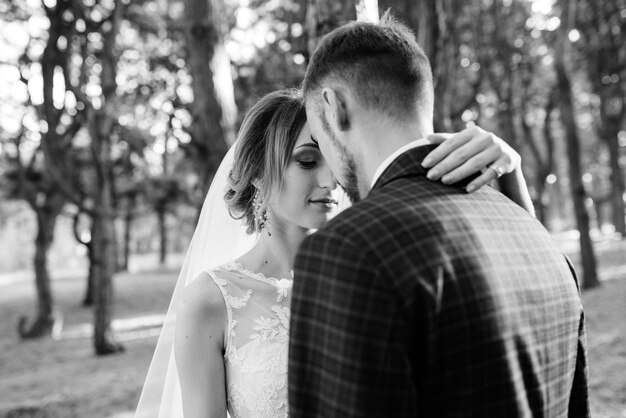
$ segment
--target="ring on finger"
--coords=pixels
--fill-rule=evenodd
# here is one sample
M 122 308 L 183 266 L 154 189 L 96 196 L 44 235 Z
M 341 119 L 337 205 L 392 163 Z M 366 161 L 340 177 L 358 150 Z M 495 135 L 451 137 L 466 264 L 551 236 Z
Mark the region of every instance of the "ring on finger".
M 496 175 L 496 178 L 500 178 L 504 173 L 504 169 L 500 166 L 492 165 L 486 168 L 494 171 Z

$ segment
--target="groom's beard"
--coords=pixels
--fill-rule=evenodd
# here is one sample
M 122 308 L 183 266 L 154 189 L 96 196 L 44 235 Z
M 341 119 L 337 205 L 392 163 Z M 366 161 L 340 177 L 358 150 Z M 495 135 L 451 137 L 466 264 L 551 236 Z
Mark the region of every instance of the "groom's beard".
M 320 117 L 323 129 L 330 139 L 330 141 L 334 147 L 340 154 L 343 165 L 343 174 L 340 185 L 352 203 L 360 202 L 361 198 L 358 186 L 358 180 L 356 170 L 356 164 L 353 157 L 342 143 L 340 143 L 337 137 L 331 129 L 330 125 L 323 112 L 321 112 Z
M 341 185 L 345 192 L 348 197 L 352 203 L 358 203 L 361 199 L 358 184 L 358 180 L 356 172 L 356 165 L 354 160 L 351 156 L 347 155 L 346 151 L 347 150 L 343 149 L 342 158 L 344 165 L 344 170 L 343 176 L 344 184 Z

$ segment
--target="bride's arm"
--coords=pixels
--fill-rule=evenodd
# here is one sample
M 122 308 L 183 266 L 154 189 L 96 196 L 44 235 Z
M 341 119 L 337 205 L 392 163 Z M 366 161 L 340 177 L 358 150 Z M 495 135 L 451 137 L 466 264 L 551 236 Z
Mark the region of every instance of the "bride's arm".
M 512 172 L 503 175 L 498 180 L 498 186 L 501 192 L 511 199 L 513 201 L 526 210 L 532 215 L 535 216 L 535 211 L 525 179 L 520 165 L 520 167 L 515 168 Z
M 478 127 L 472 127 L 455 134 L 434 134 L 428 138 L 433 144 L 441 144 L 424 159 L 423 166 L 429 170 L 427 176 L 430 180 L 440 180 L 445 183 L 451 184 L 482 171 L 481 175 L 468 184 L 467 189 L 470 193 L 497 179 L 500 191 L 534 216 L 535 212 L 521 167 L 521 156 L 505 142 L 497 136 Z
M 225 418 L 227 414 L 224 363 L 223 353 L 225 325 L 227 321 L 226 307 L 220 292 L 209 276 L 203 274 L 185 289 L 181 304 L 178 309 L 175 334 L 175 358 L 181 386 L 184 418 Z

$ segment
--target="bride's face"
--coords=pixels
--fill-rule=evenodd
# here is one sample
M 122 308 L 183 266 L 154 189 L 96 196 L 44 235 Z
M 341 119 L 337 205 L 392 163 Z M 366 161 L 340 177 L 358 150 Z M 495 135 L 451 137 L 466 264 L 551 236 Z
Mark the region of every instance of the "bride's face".
M 306 229 L 318 229 L 329 219 L 337 204 L 333 199 L 331 193 L 337 185 L 333 176 L 317 145 L 312 141 L 309 127 L 306 122 L 297 139 L 288 164 L 283 173 L 282 185 L 271 191 L 271 205 L 272 213 L 276 220 L 293 224 Z

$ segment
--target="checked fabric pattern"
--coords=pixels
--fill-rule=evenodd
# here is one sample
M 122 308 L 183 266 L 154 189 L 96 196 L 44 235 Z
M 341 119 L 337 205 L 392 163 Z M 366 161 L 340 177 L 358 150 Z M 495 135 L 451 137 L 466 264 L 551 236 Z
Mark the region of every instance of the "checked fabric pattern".
M 336 217 L 329 224 L 305 240 L 296 256 L 289 353 L 289 400 L 291 417 L 589 417 L 584 319 L 576 278 L 567 261 L 538 221 L 491 187 L 467 195 L 459 185 L 447 186 L 429 181 L 419 163 L 432 147 L 419 147 L 402 154 L 385 170 L 368 197 Z

